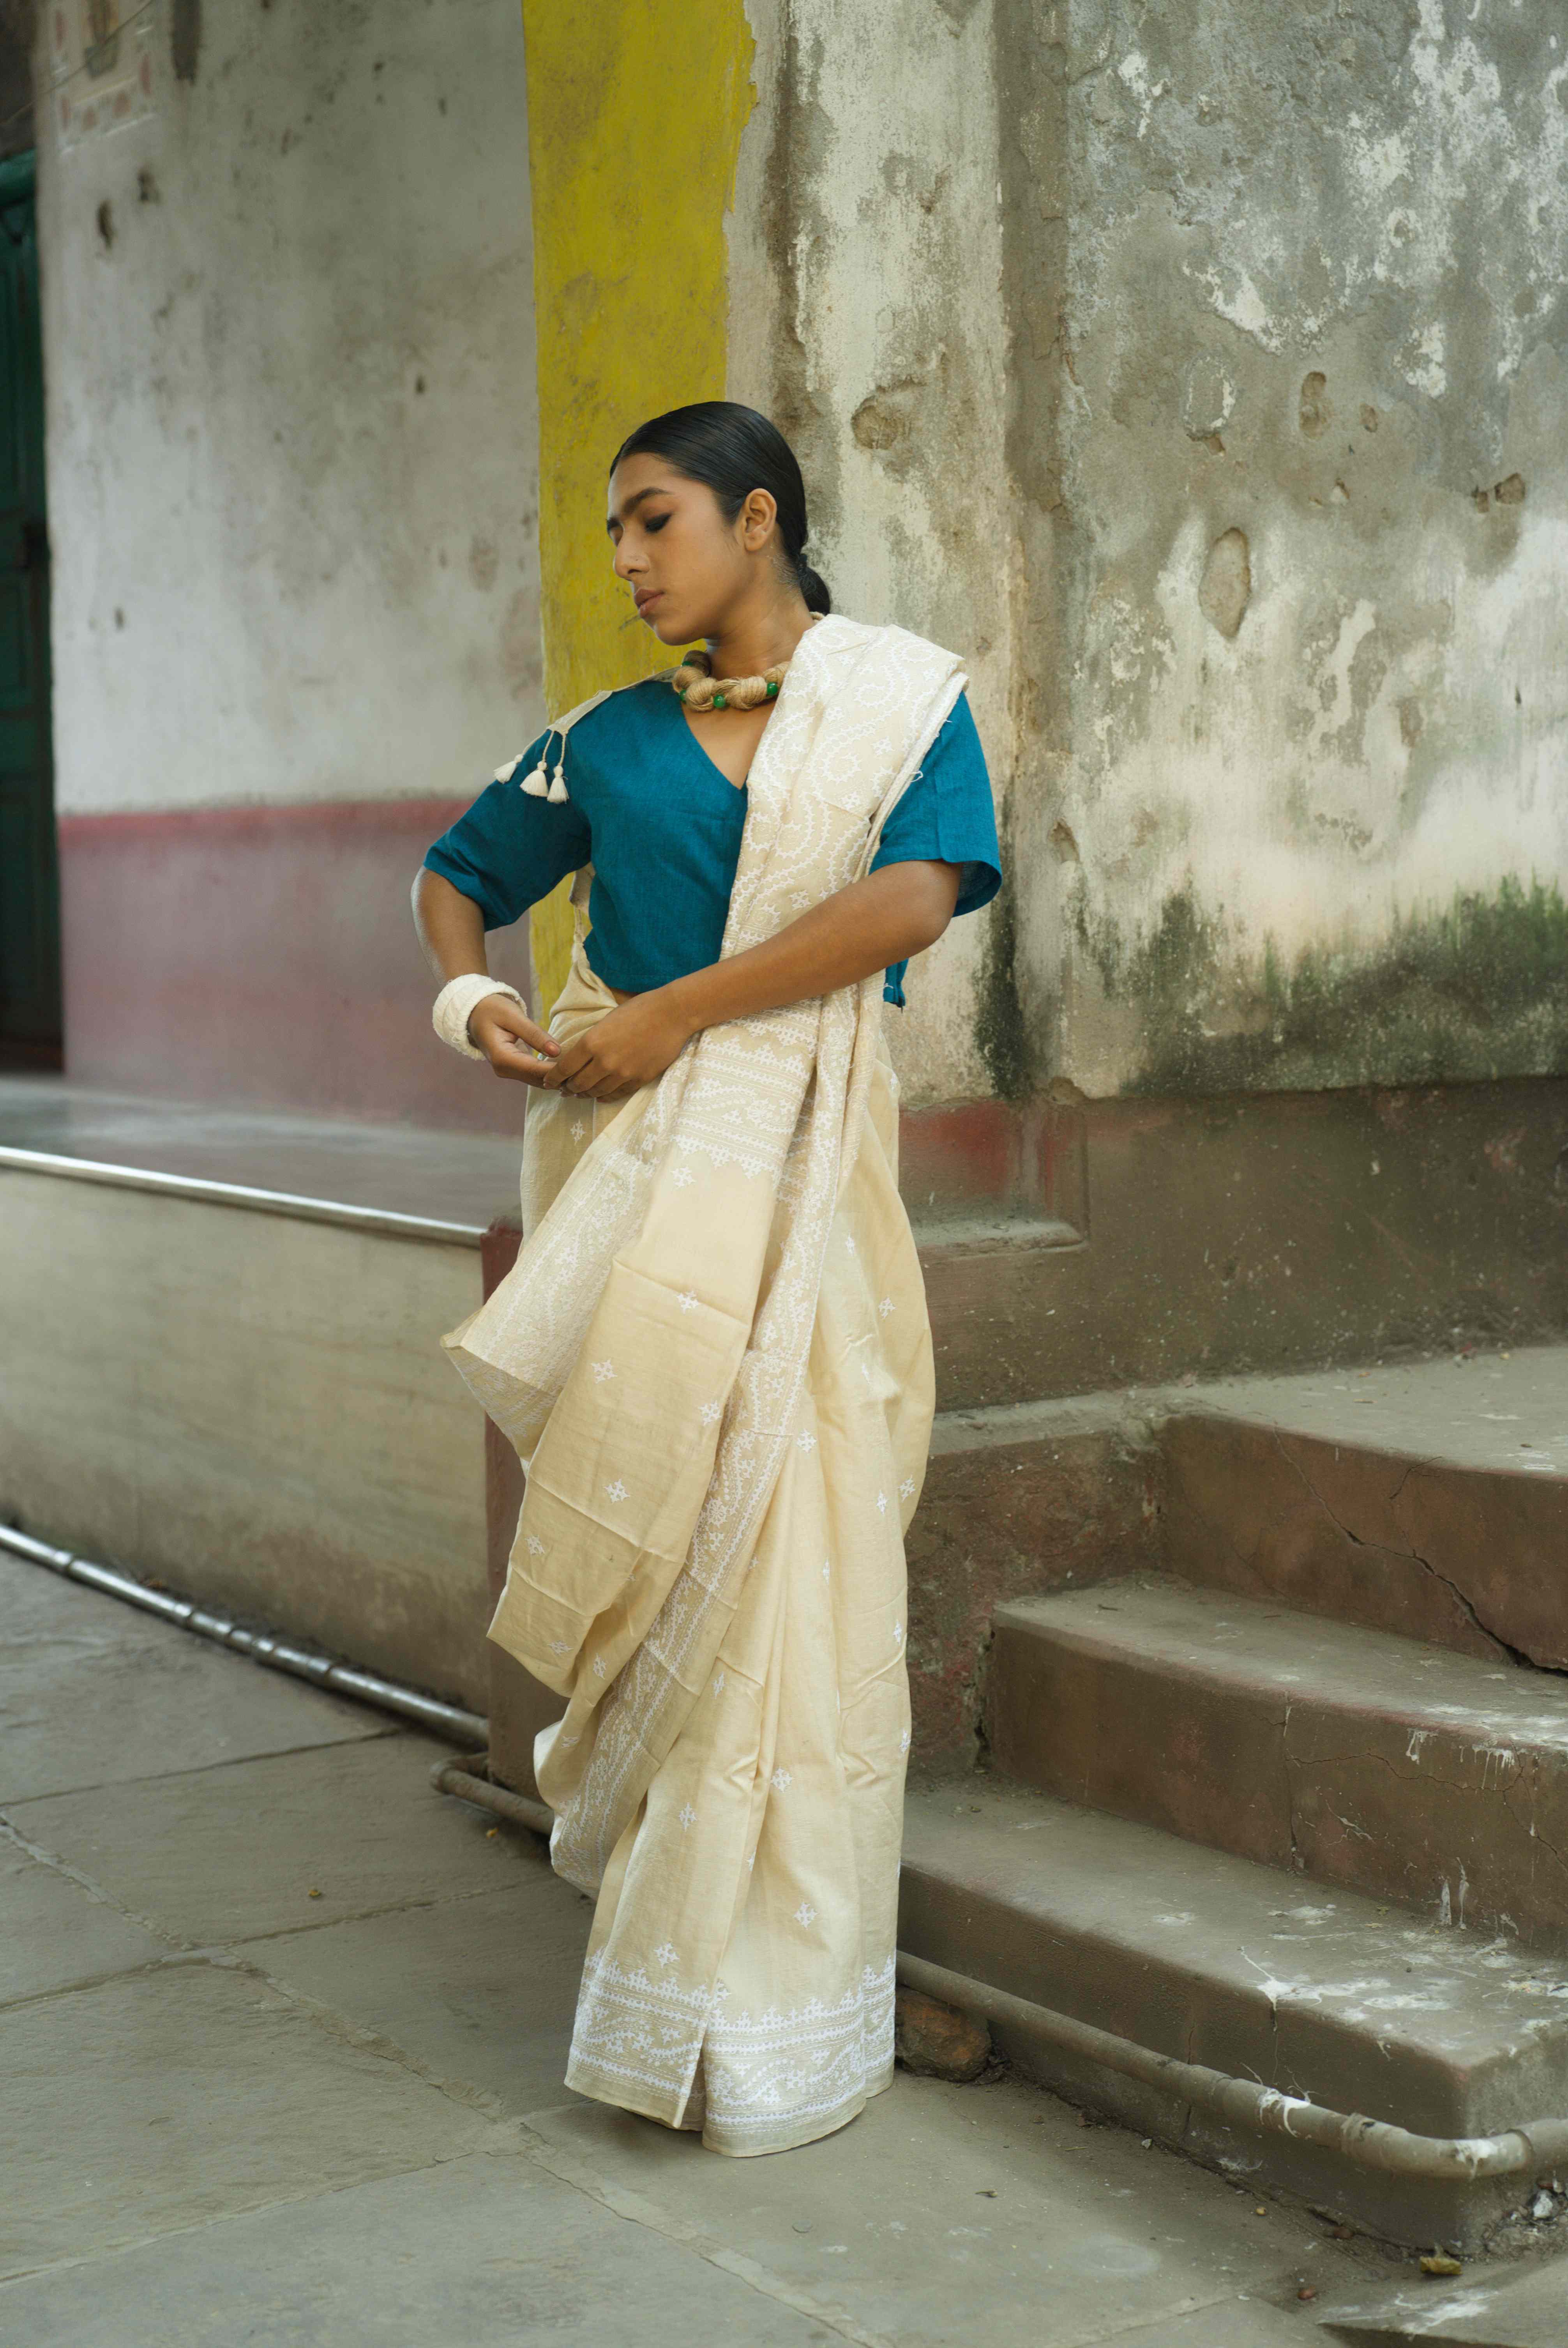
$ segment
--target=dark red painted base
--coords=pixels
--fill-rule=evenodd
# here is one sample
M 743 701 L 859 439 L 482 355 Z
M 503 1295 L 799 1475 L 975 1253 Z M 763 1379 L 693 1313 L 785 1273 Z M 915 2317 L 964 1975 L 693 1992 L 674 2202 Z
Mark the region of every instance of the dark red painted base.
M 62 818 L 59 826 L 63 911 L 67 1070 L 73 1079 L 136 1093 L 515 1132 L 520 1124 L 514 1091 L 446 1049 L 430 1027 L 433 985 L 414 934 L 408 900 L 414 877 L 430 843 L 462 810 L 463 801 L 420 799 Z M 492 968 L 527 988 L 526 924 L 492 941 Z

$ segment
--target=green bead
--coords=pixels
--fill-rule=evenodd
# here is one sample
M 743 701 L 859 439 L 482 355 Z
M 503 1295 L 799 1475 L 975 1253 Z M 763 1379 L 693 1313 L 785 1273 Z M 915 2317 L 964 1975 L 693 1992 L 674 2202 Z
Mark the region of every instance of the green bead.
M 766 697 L 771 698 L 776 696 L 779 689 L 779 685 L 777 680 L 768 680 L 766 685 Z
M 716 694 L 713 697 L 711 706 L 715 709 L 723 709 L 727 705 L 725 696 L 721 694 Z

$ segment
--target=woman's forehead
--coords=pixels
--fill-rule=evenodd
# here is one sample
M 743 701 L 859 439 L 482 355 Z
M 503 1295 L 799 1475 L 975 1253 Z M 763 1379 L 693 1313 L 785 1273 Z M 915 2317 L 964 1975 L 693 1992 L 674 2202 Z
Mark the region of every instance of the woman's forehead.
M 624 459 L 611 474 L 608 488 L 608 520 L 612 522 L 621 520 L 646 499 L 655 493 L 674 494 L 695 486 L 662 458 L 641 451 Z

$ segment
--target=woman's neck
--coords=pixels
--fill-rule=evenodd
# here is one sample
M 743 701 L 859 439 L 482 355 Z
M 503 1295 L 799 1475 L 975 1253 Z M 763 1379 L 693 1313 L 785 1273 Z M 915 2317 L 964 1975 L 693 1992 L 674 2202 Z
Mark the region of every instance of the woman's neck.
M 738 613 L 708 641 L 715 676 L 743 676 L 758 675 L 790 659 L 814 618 L 798 592 L 771 602 L 762 611 Z

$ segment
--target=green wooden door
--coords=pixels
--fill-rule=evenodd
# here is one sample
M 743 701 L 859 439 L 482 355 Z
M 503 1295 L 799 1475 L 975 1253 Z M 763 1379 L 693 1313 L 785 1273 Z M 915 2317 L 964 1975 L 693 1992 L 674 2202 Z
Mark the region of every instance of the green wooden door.
M 0 1062 L 57 1066 L 62 1044 L 58 883 L 53 804 L 48 639 L 49 584 L 45 488 L 43 395 L 33 156 L 0 160 Z

